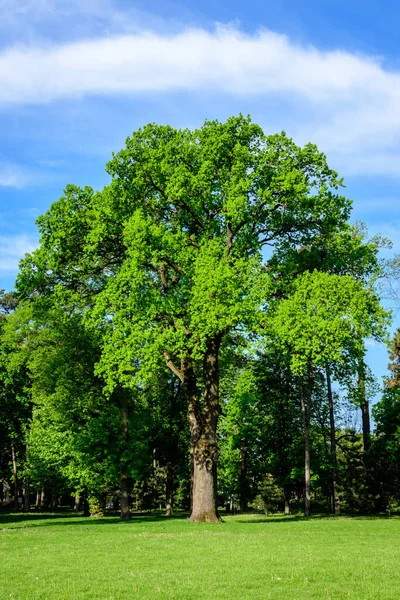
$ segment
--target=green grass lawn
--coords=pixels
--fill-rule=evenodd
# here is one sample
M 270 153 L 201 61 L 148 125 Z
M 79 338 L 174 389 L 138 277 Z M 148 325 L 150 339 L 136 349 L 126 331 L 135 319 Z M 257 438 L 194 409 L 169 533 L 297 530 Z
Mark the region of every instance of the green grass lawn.
M 129 522 L 120 522 L 118 518 L 89 519 L 67 515 L 0 515 L 0 599 L 42 600 L 93 599 L 111 600 L 169 598 L 178 599 L 279 599 L 296 600 L 307 599 L 400 600 L 400 518 L 336 518 L 266 517 L 246 515 L 226 518 L 224 524 L 212 525 L 189 524 L 184 518 L 136 517 Z

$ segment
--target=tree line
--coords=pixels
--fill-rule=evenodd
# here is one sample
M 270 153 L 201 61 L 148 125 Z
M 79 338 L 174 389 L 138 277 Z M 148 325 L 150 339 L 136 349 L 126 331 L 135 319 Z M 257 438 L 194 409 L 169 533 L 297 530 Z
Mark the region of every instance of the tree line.
M 37 222 L 41 236 L 39 248 L 21 261 L 15 292 L 1 294 L 0 381 L 0 476 L 3 501 L 53 507 L 68 500 L 88 514 L 101 515 L 109 507 L 118 505 L 123 520 L 133 511 L 164 507 L 170 515 L 174 506 L 189 511 L 192 522 L 218 522 L 218 507 L 226 505 L 270 511 L 293 509 L 359 512 L 392 511 L 400 500 L 399 461 L 400 456 L 399 335 L 392 342 L 392 371 L 381 388 L 365 363 L 367 340 L 387 343 L 390 314 L 380 305 L 381 282 L 396 273 L 397 261 L 382 261 L 378 251 L 390 242 L 378 236 L 370 238 L 364 225 L 350 222 L 351 201 L 342 194 L 343 183 L 313 143 L 300 148 L 284 134 L 267 135 L 248 118 L 239 115 L 222 122 L 207 120 L 199 130 L 181 130 L 150 124 L 135 132 L 106 166 L 111 182 L 101 191 L 71 185 Z M 380 392 L 383 398 L 374 407 L 375 431 L 371 431 L 370 402 Z

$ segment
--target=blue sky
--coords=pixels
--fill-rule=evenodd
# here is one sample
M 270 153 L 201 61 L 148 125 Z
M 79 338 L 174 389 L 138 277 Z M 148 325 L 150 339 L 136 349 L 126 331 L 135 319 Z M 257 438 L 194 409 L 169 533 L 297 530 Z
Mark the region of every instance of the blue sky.
M 0 287 L 12 288 L 19 258 L 37 245 L 36 217 L 61 195 L 65 184 L 72 183 L 101 187 L 108 181 L 103 168 L 113 152 L 121 148 L 126 137 L 139 126 L 152 121 L 183 127 L 199 126 L 206 118 L 221 118 L 241 112 L 248 113 L 268 132 L 285 130 L 297 143 L 316 142 L 327 155 L 330 165 L 345 177 L 347 195 L 354 200 L 353 219 L 365 220 L 372 234 L 379 232 L 393 239 L 393 252 L 400 252 L 400 52 L 398 42 L 399 5 L 393 2 L 362 1 L 247 1 L 207 0 L 197 4 L 192 2 L 80 0 L 0 0 Z M 378 376 L 385 372 L 387 360 L 384 348 L 370 347 L 369 362 Z

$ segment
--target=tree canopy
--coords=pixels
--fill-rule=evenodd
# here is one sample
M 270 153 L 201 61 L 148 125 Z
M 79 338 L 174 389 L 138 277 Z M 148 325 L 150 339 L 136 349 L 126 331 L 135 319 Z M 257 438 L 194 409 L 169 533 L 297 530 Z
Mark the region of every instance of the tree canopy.
M 310 443 L 322 448 L 327 430 L 333 441 L 336 435 L 331 375 L 343 386 L 338 366 L 346 363 L 351 377 L 362 371 L 365 338 L 384 339 L 388 316 L 382 308 L 374 286 L 381 273 L 378 250 L 384 239 L 367 240 L 363 226 L 349 224 L 351 201 L 341 193 L 342 181 L 314 144 L 299 147 L 285 134 L 266 135 L 250 118 L 239 115 L 224 122 L 208 121 L 194 131 L 150 124 L 133 133 L 106 166 L 112 181 L 100 191 L 68 184 L 63 195 L 38 220 L 41 247 L 22 261 L 16 287 L 20 304 L 14 316 L 7 315 L 9 333 L 2 338 L 8 365 L 17 364 L 33 407 L 24 443 L 31 448 L 25 470 L 37 487 L 54 476 L 54 488 L 66 486 L 100 506 L 101 491 L 121 483 L 121 516 L 129 517 L 128 494 L 157 496 L 159 476 L 165 477 L 171 499 L 173 477 L 178 475 L 181 494 L 191 495 L 191 520 L 217 521 L 218 486 L 217 469 L 220 451 L 225 493 L 238 494 L 243 508 L 261 484 L 265 498 L 283 487 L 285 502 L 301 488 L 299 453 L 303 379 L 309 395 L 307 423 Z M 14 308 L 12 295 L 4 299 L 5 309 Z M 326 453 L 327 468 L 332 470 L 331 455 Z M 327 409 L 331 416 L 329 425 L 323 423 Z M 285 440 L 287 448 L 281 449 L 279 439 Z

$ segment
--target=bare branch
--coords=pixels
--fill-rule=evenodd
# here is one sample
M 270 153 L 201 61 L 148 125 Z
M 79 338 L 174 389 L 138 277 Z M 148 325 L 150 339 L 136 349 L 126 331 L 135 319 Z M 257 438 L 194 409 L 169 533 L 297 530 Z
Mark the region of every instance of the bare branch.
M 172 359 L 172 358 L 166 350 L 163 350 L 162 352 L 165 360 L 168 367 L 179 379 L 183 384 L 184 381 L 184 372 L 175 365 Z

